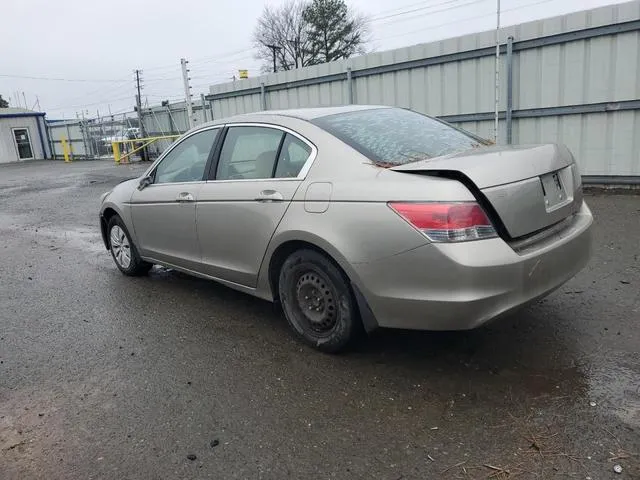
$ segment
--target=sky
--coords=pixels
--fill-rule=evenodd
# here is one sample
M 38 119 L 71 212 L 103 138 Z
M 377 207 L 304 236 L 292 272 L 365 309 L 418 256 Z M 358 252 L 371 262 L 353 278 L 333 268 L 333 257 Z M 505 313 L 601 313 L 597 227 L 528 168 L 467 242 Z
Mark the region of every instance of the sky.
M 179 60 L 184 57 L 188 60 L 194 99 L 207 92 L 210 84 L 229 82 L 239 69 L 248 69 L 250 77 L 260 75 L 260 61 L 255 59 L 251 40 L 255 24 L 265 5 L 280 5 L 284 0 L 115 0 L 100 2 L 85 0 L 21 0 L 5 2 L 0 19 L 0 93 L 10 104 L 46 112 L 49 119 L 72 118 L 83 114 L 87 117 L 132 111 L 135 100 L 134 69 L 142 70 L 143 88 L 142 92 L 143 104 L 155 105 L 164 100 L 176 101 L 185 100 Z M 370 41 L 366 47 L 371 51 L 381 51 L 493 29 L 496 25 L 496 0 L 347 0 L 348 6 L 369 18 Z M 621 2 L 617 0 L 501 0 L 501 23 L 505 26 Z

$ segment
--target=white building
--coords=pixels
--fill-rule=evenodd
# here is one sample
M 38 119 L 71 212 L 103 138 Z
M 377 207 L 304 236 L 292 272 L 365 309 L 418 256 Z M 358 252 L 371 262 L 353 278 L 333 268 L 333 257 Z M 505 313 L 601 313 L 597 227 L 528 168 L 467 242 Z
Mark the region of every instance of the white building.
M 19 108 L 0 108 L 0 163 L 5 163 L 31 159 L 44 159 L 51 158 L 50 148 L 47 139 L 47 132 L 44 118 L 45 113 Z

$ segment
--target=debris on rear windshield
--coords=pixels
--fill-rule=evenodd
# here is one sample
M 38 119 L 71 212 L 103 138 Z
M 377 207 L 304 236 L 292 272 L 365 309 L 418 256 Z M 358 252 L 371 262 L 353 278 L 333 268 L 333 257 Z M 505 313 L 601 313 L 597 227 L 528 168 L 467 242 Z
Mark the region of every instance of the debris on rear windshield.
M 432 158 L 433 157 L 424 152 L 416 152 L 404 153 L 400 152 L 399 155 L 404 158 L 397 161 L 390 161 L 372 160 L 372 162 L 375 166 L 383 168 L 390 168 L 409 163 L 411 163 Z
M 388 169 L 386 168 L 390 168 L 400 165 L 397 163 L 392 163 L 388 162 L 376 161 L 375 160 L 371 162 L 371 165 L 378 167 Z
M 378 166 L 389 168 L 389 164 L 400 165 L 461 152 L 486 143 L 484 139 L 434 118 L 403 109 L 393 108 L 376 108 L 324 116 L 314 119 L 312 123 L 327 131 L 368 158 Z

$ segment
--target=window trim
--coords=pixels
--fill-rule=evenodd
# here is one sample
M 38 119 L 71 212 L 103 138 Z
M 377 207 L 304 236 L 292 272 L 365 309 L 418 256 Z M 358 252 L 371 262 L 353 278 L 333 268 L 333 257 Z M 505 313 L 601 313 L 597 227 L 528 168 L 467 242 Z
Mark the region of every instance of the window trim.
M 221 142 L 219 146 L 217 145 L 215 159 L 214 157 L 210 167 L 209 176 L 205 183 L 222 183 L 245 182 L 289 181 L 304 181 L 317 156 L 318 150 L 316 146 L 309 140 L 300 134 L 289 128 L 279 125 L 269 123 L 257 122 L 239 122 L 237 123 L 228 123 L 224 124 L 225 129 L 224 134 L 220 136 Z M 226 139 L 228 129 L 234 127 L 259 127 L 275 129 L 284 132 L 278 151 L 278 156 L 275 163 L 274 168 L 276 168 L 280 150 L 287 133 L 297 138 L 311 148 L 311 152 L 300 171 L 296 177 L 274 177 L 258 179 L 223 179 L 219 180 L 215 178 L 220 155 L 224 140 Z
M 158 166 L 176 147 L 192 136 L 209 130 L 219 129 L 223 130 L 225 125 L 214 125 L 197 129 L 191 132 L 188 132 L 171 144 L 152 164 L 144 173 L 142 177 L 152 176 L 154 180 L 148 187 L 168 185 L 178 185 L 204 183 L 212 161 L 212 158 L 215 154 L 222 135 L 218 134 L 211 148 L 203 174 L 203 178 L 199 180 L 179 182 L 155 183 L 155 174 Z

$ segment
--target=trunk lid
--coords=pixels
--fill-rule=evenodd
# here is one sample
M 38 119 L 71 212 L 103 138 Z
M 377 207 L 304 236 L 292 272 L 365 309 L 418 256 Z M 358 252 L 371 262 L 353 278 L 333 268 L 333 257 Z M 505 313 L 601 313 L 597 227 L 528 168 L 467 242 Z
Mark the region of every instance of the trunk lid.
M 390 168 L 394 171 L 427 175 L 447 176 L 461 179 L 490 211 L 499 218 L 509 237 L 516 238 L 536 232 L 561 221 L 579 210 L 582 200 L 581 178 L 571 152 L 563 145 L 547 144 L 546 145 L 485 147 L 450 155 L 410 163 Z

